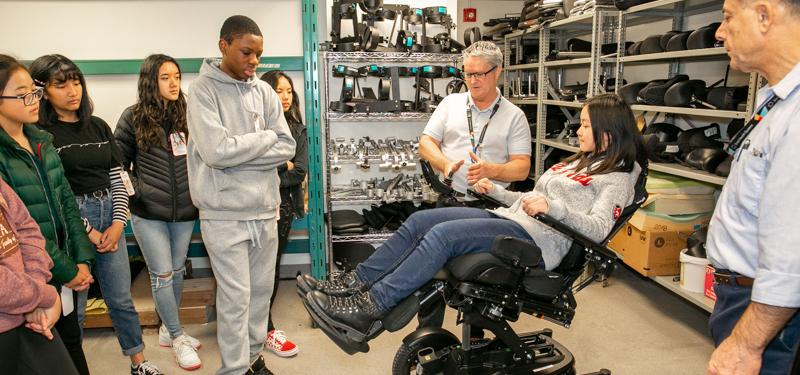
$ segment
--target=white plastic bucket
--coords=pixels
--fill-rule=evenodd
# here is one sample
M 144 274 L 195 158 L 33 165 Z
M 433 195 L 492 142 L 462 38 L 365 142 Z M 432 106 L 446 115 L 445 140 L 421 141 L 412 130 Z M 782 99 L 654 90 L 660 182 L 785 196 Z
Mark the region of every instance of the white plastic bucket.
M 683 249 L 680 254 L 681 269 L 680 278 L 680 286 L 684 289 L 691 292 L 703 293 L 705 288 L 705 280 L 706 266 L 708 263 L 708 259 L 691 256 L 686 254 L 687 249 Z

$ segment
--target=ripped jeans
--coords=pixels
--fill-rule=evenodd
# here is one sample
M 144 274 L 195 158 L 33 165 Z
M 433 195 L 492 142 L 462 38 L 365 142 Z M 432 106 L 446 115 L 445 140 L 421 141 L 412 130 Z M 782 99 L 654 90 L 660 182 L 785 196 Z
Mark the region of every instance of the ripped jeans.
M 157 312 L 173 339 L 184 333 L 179 317 L 179 310 L 183 288 L 183 281 L 185 270 L 185 264 L 195 221 L 169 222 L 157 220 L 151 220 L 132 215 L 132 227 L 136 240 L 145 259 L 150 277 L 152 294 Z

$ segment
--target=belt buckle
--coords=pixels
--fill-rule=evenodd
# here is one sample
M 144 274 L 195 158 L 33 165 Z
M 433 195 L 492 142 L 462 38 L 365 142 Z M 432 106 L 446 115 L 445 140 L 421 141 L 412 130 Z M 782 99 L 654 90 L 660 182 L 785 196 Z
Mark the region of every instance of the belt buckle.
M 103 190 L 98 190 L 91 193 L 91 194 L 94 198 L 99 200 L 100 199 L 105 195 L 105 191 Z

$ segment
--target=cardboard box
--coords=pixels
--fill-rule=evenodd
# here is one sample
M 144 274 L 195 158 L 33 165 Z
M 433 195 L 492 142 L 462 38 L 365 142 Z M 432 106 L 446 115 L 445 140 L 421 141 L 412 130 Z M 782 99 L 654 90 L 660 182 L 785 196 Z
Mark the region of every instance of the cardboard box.
M 667 232 L 641 231 L 628 222 L 607 245 L 622 256 L 625 263 L 645 276 L 678 275 L 680 271 L 679 253 L 686 245 L 686 239 L 690 233 L 671 231 Z
M 666 215 L 647 210 L 640 209 L 636 211 L 628 222 L 641 231 L 666 232 L 693 232 L 708 224 L 711 218 L 710 212 L 700 214 L 678 215 Z
M 716 297 L 713 286 L 714 286 L 714 279 L 713 274 L 716 270 L 710 265 L 706 265 L 706 273 L 704 293 L 705 296 L 715 301 L 716 301 Z

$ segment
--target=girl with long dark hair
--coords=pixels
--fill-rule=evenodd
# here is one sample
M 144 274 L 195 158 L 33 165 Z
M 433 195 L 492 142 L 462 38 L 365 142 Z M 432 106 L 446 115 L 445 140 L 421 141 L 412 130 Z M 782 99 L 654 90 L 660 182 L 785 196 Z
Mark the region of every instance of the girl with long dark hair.
M 78 66 L 71 59 L 55 54 L 38 57 L 30 66 L 33 78 L 44 85 L 44 98 L 40 107 L 39 127 L 53 135 L 53 143 L 64 165 L 67 179 L 75 195 L 86 233 L 96 249 L 94 270 L 123 354 L 131 359 L 131 374 L 155 375 L 161 373 L 153 364 L 145 360 L 141 329 L 130 291 L 131 279 L 126 240 L 123 233 L 128 213 L 128 198 L 119 153 L 111 130 L 105 121 L 93 115 L 93 106 L 88 94 L 85 78 Z M 79 324 L 82 328 L 85 315 L 87 291 L 78 294 L 77 310 Z
M 375 320 L 383 316 L 405 298 L 427 282 L 451 259 L 464 254 L 489 251 L 496 236 L 505 235 L 535 242 L 542 251 L 542 267 L 550 271 L 558 266 L 569 250 L 572 241 L 533 218 L 538 213 L 546 214 L 578 231 L 589 238 L 598 241 L 607 236 L 625 206 L 632 202 L 636 183 L 645 162 L 643 142 L 630 107 L 619 97 L 613 94 L 603 94 L 588 99 L 581 113 L 581 126 L 578 132 L 580 152 L 572 158 L 552 167 L 538 179 L 533 191 L 525 193 L 508 191 L 485 178 L 478 181 L 472 188 L 503 202 L 510 207 L 491 210 L 461 207 L 419 211 L 411 215 L 393 236 L 376 249 L 375 253 L 351 272 L 342 274 L 322 283 L 307 275 L 298 278 L 298 286 L 307 292 L 308 305 L 319 315 L 343 329 L 365 332 Z
M 55 326 L 79 374 L 89 374 L 88 368 L 81 344 L 81 334 L 75 304 L 77 297 L 74 292 L 86 290 L 94 280 L 89 269 L 94 260 L 94 250 L 87 237 L 75 198 L 65 176 L 64 168 L 53 144 L 53 136 L 32 124 L 39 120 L 40 100 L 43 94 L 43 87 L 36 86 L 27 69 L 10 56 L 0 55 L 0 88 L 4 89 L 0 107 L 0 175 L 19 196 L 40 228 L 45 240 L 45 248 L 54 264 L 51 270 L 53 277 L 50 281 L 61 292 L 63 313 Z
M 294 90 L 294 86 L 290 77 L 281 71 L 275 70 L 262 74 L 261 79 L 268 83 L 277 93 L 282 105 L 284 115 L 296 144 L 295 156 L 283 166 L 278 168 L 281 200 L 280 209 L 280 217 L 278 221 L 278 249 L 275 267 L 275 281 L 270 303 L 270 309 L 266 347 L 272 352 L 281 357 L 288 357 L 296 355 L 299 350 L 295 344 L 287 339 L 284 331 L 275 329 L 271 312 L 279 285 L 281 256 L 288 245 L 288 238 L 294 218 L 303 218 L 305 211 L 305 193 L 303 185 L 308 168 L 308 143 L 306 129 L 302 121 L 298 95 Z
M 176 60 L 163 54 L 154 54 L 145 59 L 141 68 L 138 83 L 138 102 L 123 112 L 115 130 L 115 136 L 121 152 L 123 167 L 130 172 L 136 194 L 132 197 L 131 206 L 133 231 L 147 264 L 155 306 L 163 323 L 159 330 L 159 345 L 172 348 L 179 367 L 189 370 L 200 368 L 202 364 L 196 351 L 201 343 L 184 332 L 178 315 L 183 287 L 184 268 L 198 211 L 192 203 L 188 183 L 186 159 L 188 133 L 186 115 L 186 101 L 180 86 L 181 80 L 181 70 Z

